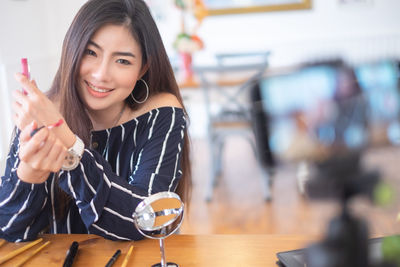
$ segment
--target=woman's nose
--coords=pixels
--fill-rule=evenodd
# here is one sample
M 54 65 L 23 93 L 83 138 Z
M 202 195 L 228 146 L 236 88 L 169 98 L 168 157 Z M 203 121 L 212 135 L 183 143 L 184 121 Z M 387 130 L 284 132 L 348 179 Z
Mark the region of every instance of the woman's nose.
M 110 77 L 110 68 L 108 63 L 104 60 L 103 60 L 96 65 L 91 75 L 99 81 L 108 81 Z

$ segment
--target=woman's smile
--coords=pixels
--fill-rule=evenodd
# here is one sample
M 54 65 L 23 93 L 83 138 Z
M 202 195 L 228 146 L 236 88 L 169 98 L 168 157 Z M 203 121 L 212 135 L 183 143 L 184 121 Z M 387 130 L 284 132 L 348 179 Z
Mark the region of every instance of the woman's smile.
M 108 96 L 114 89 L 110 89 L 103 87 L 98 87 L 92 84 L 87 81 L 85 81 L 85 83 L 87 86 L 87 87 L 89 94 L 95 97 L 97 97 L 99 98 Z

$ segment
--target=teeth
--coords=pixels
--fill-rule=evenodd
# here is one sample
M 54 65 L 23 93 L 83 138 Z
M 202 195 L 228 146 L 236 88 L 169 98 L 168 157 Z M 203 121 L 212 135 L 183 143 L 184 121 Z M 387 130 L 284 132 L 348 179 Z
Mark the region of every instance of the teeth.
M 104 93 L 110 91 L 112 90 L 110 90 L 102 89 L 98 88 L 93 85 L 89 83 L 88 82 L 89 87 L 95 91 L 97 92 Z

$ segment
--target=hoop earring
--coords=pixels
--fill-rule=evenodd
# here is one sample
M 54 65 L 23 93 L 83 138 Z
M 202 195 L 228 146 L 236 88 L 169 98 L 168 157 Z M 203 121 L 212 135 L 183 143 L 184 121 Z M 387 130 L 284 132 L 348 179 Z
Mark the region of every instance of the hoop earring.
M 145 102 L 148 98 L 149 94 L 149 88 L 146 82 L 142 79 L 139 80 L 142 81 L 144 84 L 146 88 L 146 96 L 144 100 L 140 101 L 139 101 L 136 99 L 135 98 L 132 93 L 132 91 L 130 94 L 134 102 L 138 103 L 136 104 L 141 104 Z

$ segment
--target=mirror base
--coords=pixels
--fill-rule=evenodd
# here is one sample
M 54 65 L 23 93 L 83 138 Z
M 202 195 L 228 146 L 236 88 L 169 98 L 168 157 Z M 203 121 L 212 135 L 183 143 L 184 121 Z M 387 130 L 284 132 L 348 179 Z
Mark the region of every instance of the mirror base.
M 169 267 L 179 267 L 179 265 L 175 263 L 171 262 L 167 262 L 166 266 Z M 164 267 L 160 264 L 162 263 L 158 263 L 151 266 L 152 267 Z

